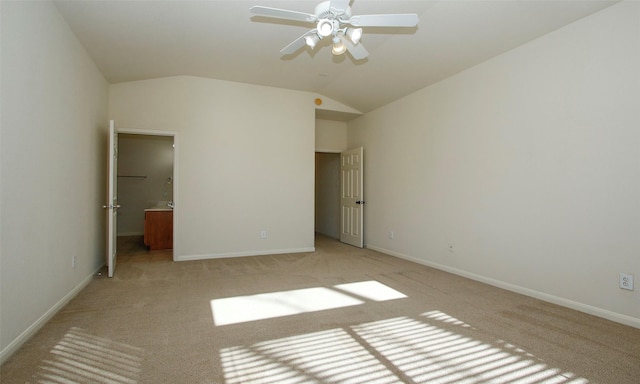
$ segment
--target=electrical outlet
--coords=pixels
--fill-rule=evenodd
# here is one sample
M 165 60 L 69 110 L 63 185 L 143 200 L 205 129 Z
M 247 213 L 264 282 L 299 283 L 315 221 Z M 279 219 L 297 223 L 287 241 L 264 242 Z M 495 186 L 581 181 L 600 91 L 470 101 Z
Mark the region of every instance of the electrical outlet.
M 450 253 L 453 253 L 454 252 L 454 248 L 453 244 L 449 243 L 448 245 L 448 249 Z
M 389 239 L 394 239 L 395 237 L 395 235 L 393 231 L 390 231 L 389 234 Z
M 72 256 L 71 265 L 74 270 L 77 266 L 77 258 L 74 254 L 74 256 Z
M 633 279 L 633 275 L 630 274 L 620 273 L 619 282 L 619 287 L 622 289 L 630 290 L 634 290 Z
M 266 230 L 262 230 L 260 233 L 260 238 L 262 239 L 266 239 L 267 237 L 267 232 Z

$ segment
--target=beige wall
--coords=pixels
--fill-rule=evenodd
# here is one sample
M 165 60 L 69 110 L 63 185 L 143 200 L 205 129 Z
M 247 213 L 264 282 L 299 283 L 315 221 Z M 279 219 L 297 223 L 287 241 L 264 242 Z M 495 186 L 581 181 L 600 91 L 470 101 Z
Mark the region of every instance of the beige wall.
M 1 80 L 1 198 L 0 295 L 0 361 L 4 360 L 89 281 L 95 271 L 104 264 L 105 225 L 102 205 L 105 201 L 107 98 L 107 83 L 51 2 L 15 2 L 1 1 Z M 72 257 L 77 259 L 77 267 L 72 267 Z
M 347 122 L 335 121 L 320 119 L 316 119 L 315 136 L 315 147 L 317 152 L 341 152 L 347 149 Z
M 176 133 L 177 178 L 175 182 L 175 210 L 174 255 L 178 260 L 314 250 L 314 167 L 315 95 L 302 92 L 186 76 L 150 80 L 110 85 L 110 115 L 118 126 L 130 129 L 171 131 Z M 259 238 L 262 230 L 267 231 L 267 239 Z
M 640 2 L 625 2 L 613 6 L 352 121 L 349 125 L 349 147 L 365 146 L 365 184 L 367 199 L 365 229 L 366 246 L 636 326 L 640 328 L 640 289 L 629 291 L 618 289 L 618 274 L 624 272 L 640 277 L 640 27 Z M 389 239 L 389 231 L 395 231 L 395 239 Z

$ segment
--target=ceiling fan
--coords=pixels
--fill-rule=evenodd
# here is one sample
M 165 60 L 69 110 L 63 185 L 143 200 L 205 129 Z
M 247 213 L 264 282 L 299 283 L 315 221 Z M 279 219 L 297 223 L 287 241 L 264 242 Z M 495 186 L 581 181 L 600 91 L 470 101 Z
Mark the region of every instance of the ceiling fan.
M 349 4 L 350 0 L 329 0 L 317 5 L 313 14 L 283 9 L 259 6 L 254 6 L 250 8 L 251 13 L 261 16 L 312 23 L 316 23 L 316 28 L 310 30 L 279 51 L 284 55 L 293 54 L 307 44 L 312 50 L 323 38 L 330 38 L 333 46 L 332 51 L 333 55 L 340 55 L 348 51 L 355 60 L 362 60 L 368 56 L 368 52 L 360 42 L 362 35 L 362 27 L 415 27 L 419 20 L 417 14 L 388 14 L 352 15 L 351 8 Z

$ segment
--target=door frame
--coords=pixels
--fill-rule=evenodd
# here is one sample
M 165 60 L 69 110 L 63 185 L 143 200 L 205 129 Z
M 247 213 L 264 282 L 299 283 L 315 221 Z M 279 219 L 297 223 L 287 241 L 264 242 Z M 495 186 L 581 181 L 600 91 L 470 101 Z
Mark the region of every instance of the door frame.
M 128 134 L 137 135 L 156 136 L 173 137 L 174 152 L 173 153 L 173 181 L 172 185 L 173 191 L 173 215 L 174 217 L 172 230 L 174 235 L 173 238 L 173 246 L 172 255 L 173 261 L 177 261 L 178 252 L 177 251 L 179 244 L 179 238 L 176 234 L 177 223 L 176 216 L 176 212 L 179 211 L 179 200 L 178 153 L 179 149 L 178 140 L 178 133 L 174 131 L 150 130 L 118 127 L 118 134 Z
M 337 154 L 340 158 L 340 161 L 338 166 L 339 178 L 339 207 L 338 222 L 339 220 L 338 236 L 337 240 L 344 243 L 358 247 L 363 248 L 365 247 L 364 238 L 364 219 L 363 215 L 364 211 L 364 201 L 361 201 L 360 208 L 361 212 L 360 219 L 360 237 L 359 244 L 351 244 L 344 241 L 342 233 L 344 216 L 342 204 L 343 186 L 344 181 L 342 173 L 343 166 L 342 159 L 343 154 L 350 151 L 359 150 L 361 155 L 361 163 L 360 188 L 361 198 L 363 197 L 364 189 L 364 185 L 363 181 L 364 177 L 362 170 L 364 166 L 363 163 L 364 147 L 351 148 L 342 150 L 326 149 L 316 149 L 313 153 Z M 314 165 L 314 172 L 317 172 L 317 168 Z M 314 194 L 314 205 L 317 198 Z M 314 215 L 314 229 L 315 227 L 315 213 Z M 314 186 L 314 193 L 315 191 L 315 184 Z

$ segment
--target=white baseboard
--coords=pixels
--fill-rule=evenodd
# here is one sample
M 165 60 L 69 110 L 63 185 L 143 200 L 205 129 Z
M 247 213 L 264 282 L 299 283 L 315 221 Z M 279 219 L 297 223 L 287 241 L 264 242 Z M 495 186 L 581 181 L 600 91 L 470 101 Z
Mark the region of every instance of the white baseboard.
M 175 261 L 184 261 L 201 260 L 212 259 L 229 258 L 250 256 L 254 256 L 271 255 L 278 254 L 295 253 L 314 252 L 316 247 L 309 247 L 307 248 L 297 248 L 287 249 L 273 250 L 257 251 L 235 252 L 214 254 L 194 255 L 187 255 L 179 256 L 175 257 Z
M 125 232 L 121 233 L 118 233 L 117 235 L 118 237 L 125 236 L 142 236 L 145 234 L 142 232 Z
M 640 329 L 640 319 L 586 304 L 516 285 L 473 273 L 448 266 L 428 261 L 375 246 L 367 245 L 367 248 L 392 256 L 410 261 L 436 269 L 440 270 L 481 282 L 510 291 L 572 309 Z
M 0 352 L 0 364 L 3 363 L 41 328 L 61 309 L 84 288 L 89 284 L 95 275 L 102 267 L 102 266 L 93 273 L 89 275 L 46 312 Z

